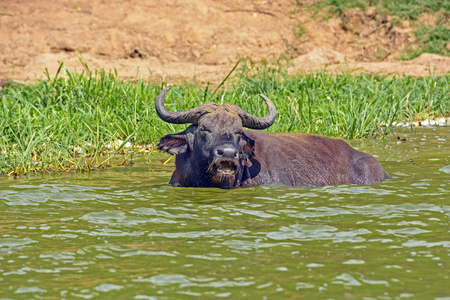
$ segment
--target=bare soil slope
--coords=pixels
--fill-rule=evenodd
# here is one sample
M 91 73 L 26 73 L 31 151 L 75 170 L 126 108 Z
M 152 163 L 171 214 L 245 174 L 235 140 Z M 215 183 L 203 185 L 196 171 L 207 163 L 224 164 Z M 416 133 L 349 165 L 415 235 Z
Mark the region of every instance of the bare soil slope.
M 409 62 L 394 61 L 395 57 L 413 42 L 411 30 L 407 22 L 401 27 L 391 25 L 389 18 L 378 15 L 375 10 L 349 12 L 345 16 L 325 19 L 313 15 L 293 0 L 268 1 L 218 0 L 159 1 L 115 0 L 81 0 L 77 1 L 61 0 L 56 1 L 6 0 L 0 2 L 0 81 L 11 80 L 28 82 L 43 78 L 46 67 L 53 77 L 62 60 L 69 69 L 83 70 L 75 49 L 80 50 L 90 69 L 117 70 L 121 78 L 141 76 L 146 80 L 158 81 L 161 77 L 170 82 L 195 78 L 201 82 L 219 83 L 241 57 L 247 57 L 255 63 L 263 61 L 275 61 L 281 57 L 288 58 L 291 64 L 290 72 L 309 72 L 319 67 L 332 71 L 344 68 L 369 73 L 394 73 L 425 77 L 431 71 L 441 74 L 450 72 L 450 57 L 426 54 Z

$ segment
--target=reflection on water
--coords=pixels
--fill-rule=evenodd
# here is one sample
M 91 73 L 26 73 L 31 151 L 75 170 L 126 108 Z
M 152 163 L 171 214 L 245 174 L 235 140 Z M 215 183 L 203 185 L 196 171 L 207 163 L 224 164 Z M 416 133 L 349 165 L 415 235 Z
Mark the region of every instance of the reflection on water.
M 238 298 L 371 299 L 450 299 L 449 219 L 450 215 L 450 134 L 448 128 L 419 130 L 415 135 L 405 131 L 398 133 L 407 140 L 353 141 L 352 145 L 377 156 L 385 168 L 394 178 L 375 186 L 346 185 L 314 188 L 286 187 L 278 184 L 235 190 L 180 188 L 167 185 L 173 168 L 160 164 L 167 156 L 156 153 L 151 167 L 141 166 L 108 169 L 97 173 L 22 178 L 17 180 L 1 179 L 0 184 L 0 298 L 11 299 L 121 299 Z

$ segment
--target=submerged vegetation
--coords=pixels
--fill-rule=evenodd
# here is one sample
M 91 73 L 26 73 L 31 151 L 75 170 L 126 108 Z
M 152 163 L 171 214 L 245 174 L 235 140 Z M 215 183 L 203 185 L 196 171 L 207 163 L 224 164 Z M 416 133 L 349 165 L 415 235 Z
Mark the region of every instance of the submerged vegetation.
M 155 113 L 154 100 L 159 92 L 168 85 L 165 81 L 157 85 L 138 80 L 134 82 L 121 80 L 116 73 L 91 72 L 87 66 L 82 73 L 71 72 L 62 65 L 53 79 L 47 71 L 47 79 L 33 84 L 24 85 L 11 82 L 4 85 L 0 92 L 0 173 L 15 176 L 32 172 L 60 170 L 88 170 L 116 164 L 129 162 L 134 154 L 141 152 L 151 153 L 152 148 L 163 135 L 180 130 L 187 125 L 172 125 L 161 121 Z M 273 100 L 278 110 L 277 121 L 268 131 L 281 132 L 305 132 L 349 139 L 383 137 L 392 132 L 395 122 L 450 116 L 450 76 L 436 76 L 432 74 L 423 78 L 401 77 L 385 77 L 377 75 L 329 74 L 320 72 L 308 75 L 290 75 L 280 66 L 276 68 L 249 68 L 246 63 L 234 80 L 226 78 L 220 88 L 213 90 L 196 83 L 186 83 L 173 88 L 167 96 L 167 107 L 171 110 L 181 110 L 191 108 L 207 101 L 234 103 L 255 115 L 261 116 L 266 114 L 264 102 L 256 95 L 264 94 Z

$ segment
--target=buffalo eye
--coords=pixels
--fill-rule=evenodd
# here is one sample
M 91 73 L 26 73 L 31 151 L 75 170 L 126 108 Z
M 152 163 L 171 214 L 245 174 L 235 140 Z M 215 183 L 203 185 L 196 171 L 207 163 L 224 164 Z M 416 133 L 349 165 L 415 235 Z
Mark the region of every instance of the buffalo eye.
M 211 130 L 207 129 L 209 128 L 203 127 L 201 129 L 200 127 L 200 132 L 205 135 L 208 134 L 212 133 L 211 132 Z

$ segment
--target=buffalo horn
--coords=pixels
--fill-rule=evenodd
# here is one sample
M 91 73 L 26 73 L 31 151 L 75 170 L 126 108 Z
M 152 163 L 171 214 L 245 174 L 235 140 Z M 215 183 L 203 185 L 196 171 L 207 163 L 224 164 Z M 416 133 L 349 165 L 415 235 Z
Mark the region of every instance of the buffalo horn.
M 277 114 L 275 105 L 269 98 L 261 94 L 260 96 L 265 102 L 267 106 L 267 113 L 265 117 L 260 118 L 255 116 L 248 113 L 243 110 L 240 111 L 239 114 L 242 120 L 243 126 L 250 129 L 265 129 L 271 126 L 274 122 Z
M 157 97 L 155 103 L 156 112 L 161 119 L 166 122 L 176 124 L 184 124 L 191 123 L 196 124 L 201 115 L 211 112 L 217 109 L 217 104 L 209 102 L 194 108 L 180 112 L 174 112 L 167 110 L 164 104 L 164 99 L 166 94 L 170 89 L 172 87 L 168 87 L 161 92 Z

